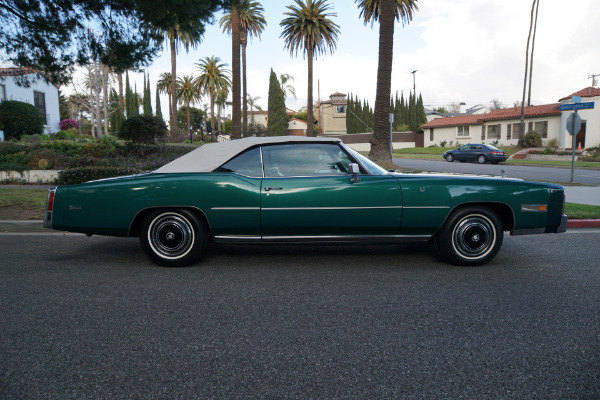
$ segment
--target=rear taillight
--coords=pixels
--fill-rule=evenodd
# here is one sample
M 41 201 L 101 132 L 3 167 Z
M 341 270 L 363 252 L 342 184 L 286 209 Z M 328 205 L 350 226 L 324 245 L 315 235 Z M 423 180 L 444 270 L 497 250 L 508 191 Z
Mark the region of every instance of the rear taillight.
M 49 192 L 47 202 L 47 211 L 51 212 L 53 210 L 53 206 L 55 193 L 55 189 L 51 189 Z

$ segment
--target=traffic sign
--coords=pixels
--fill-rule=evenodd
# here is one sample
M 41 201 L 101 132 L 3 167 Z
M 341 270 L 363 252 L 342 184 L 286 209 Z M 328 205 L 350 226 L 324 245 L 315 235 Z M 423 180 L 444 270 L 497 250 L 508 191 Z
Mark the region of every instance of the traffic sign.
M 566 127 L 567 130 L 570 135 L 575 135 L 580 131 L 582 122 L 581 118 L 577 113 L 573 113 L 567 118 Z
M 561 104 L 559 108 L 560 108 L 561 111 L 574 110 L 589 109 L 593 109 L 595 104 L 593 103 L 595 102 L 586 102 L 584 103 L 583 103 Z

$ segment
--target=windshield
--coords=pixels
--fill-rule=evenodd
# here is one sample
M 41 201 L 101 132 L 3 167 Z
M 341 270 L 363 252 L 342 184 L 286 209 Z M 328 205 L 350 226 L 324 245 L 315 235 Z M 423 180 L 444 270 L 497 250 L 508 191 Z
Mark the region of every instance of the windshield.
M 347 151 L 372 175 L 385 175 L 389 173 L 385 170 L 366 157 L 357 152 L 349 147 L 345 145 L 343 145 L 346 151 Z

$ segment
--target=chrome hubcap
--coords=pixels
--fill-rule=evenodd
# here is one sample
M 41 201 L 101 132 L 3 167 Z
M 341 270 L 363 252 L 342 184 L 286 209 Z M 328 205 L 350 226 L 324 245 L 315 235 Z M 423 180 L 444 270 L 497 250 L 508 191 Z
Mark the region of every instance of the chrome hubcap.
M 457 252 L 463 257 L 471 259 L 481 258 L 485 256 L 491 251 L 496 240 L 496 231 L 494 225 L 487 217 L 480 215 L 474 216 L 472 215 L 465 218 L 458 223 L 455 228 L 453 234 L 453 244 Z
M 184 257 L 190 251 L 193 246 L 194 240 L 194 231 L 189 221 L 180 215 L 167 213 L 169 214 L 162 214 L 153 221 L 148 232 L 148 238 L 151 246 L 155 253 L 162 257 L 172 259 Z

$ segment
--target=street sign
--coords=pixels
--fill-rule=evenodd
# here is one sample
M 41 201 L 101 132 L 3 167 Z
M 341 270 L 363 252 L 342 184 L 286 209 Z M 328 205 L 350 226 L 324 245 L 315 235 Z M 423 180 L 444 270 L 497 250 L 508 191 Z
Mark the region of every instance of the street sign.
M 581 124 L 582 122 L 581 118 L 577 113 L 573 113 L 567 118 L 566 127 L 567 130 L 570 135 L 577 135 L 581 128 Z
M 594 102 L 587 102 L 583 103 L 562 104 L 559 107 L 561 111 L 574 110 L 589 109 L 593 109 L 595 104 Z

